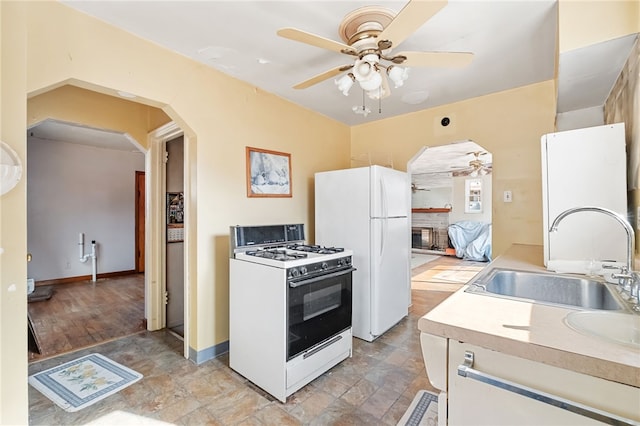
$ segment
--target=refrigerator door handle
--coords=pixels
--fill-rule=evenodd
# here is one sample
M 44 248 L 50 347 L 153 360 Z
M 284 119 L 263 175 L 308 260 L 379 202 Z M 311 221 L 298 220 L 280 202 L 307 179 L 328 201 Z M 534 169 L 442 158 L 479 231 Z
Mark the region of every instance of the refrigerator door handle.
M 380 176 L 380 200 L 382 211 L 382 217 L 388 217 L 387 195 L 385 181 L 383 176 Z
M 380 258 L 381 260 L 384 252 L 385 244 L 385 237 L 387 233 L 388 224 L 388 220 L 386 218 L 382 220 L 381 232 L 381 236 L 380 241 L 381 241 L 380 248 Z

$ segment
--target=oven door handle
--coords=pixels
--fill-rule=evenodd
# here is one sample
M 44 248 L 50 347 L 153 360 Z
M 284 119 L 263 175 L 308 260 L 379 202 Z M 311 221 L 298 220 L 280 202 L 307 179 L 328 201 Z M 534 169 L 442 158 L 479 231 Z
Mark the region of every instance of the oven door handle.
M 356 268 L 350 267 L 350 268 L 331 273 L 318 276 L 306 279 L 297 279 L 289 280 L 289 287 L 294 288 L 320 281 L 325 279 L 332 278 L 340 276 L 356 271 Z

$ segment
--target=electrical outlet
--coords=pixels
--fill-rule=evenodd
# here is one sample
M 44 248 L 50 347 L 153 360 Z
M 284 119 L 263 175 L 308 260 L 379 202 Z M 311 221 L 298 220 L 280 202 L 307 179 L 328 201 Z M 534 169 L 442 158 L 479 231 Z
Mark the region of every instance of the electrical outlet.
M 65 267 L 66 270 L 71 269 L 71 264 L 69 260 L 67 259 Z
M 505 203 L 510 202 L 508 203 L 512 202 L 512 192 L 510 191 L 504 191 L 503 196 L 503 200 Z

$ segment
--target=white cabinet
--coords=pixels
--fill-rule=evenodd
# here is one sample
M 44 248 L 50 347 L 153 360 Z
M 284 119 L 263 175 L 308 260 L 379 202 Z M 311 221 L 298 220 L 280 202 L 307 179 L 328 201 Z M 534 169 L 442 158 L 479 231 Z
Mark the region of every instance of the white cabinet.
M 510 425 L 580 425 L 603 424 L 603 422 L 541 401 L 546 394 L 553 399 L 566 400 L 582 409 L 591 412 L 600 410 L 604 416 L 612 415 L 640 422 L 640 389 L 512 356 L 470 344 L 449 340 L 448 347 L 447 395 L 448 423 L 440 418 L 440 424 L 459 425 Z M 473 354 L 472 374 L 465 377 L 459 374 L 457 367 L 464 364 L 467 353 Z M 517 389 L 525 389 L 542 396 L 529 397 L 513 391 Z M 473 374 L 489 378 L 486 382 Z
M 568 216 L 562 221 L 557 232 L 549 233 L 548 229 L 555 218 L 564 211 L 572 207 L 591 206 L 607 208 L 625 216 L 627 211 L 626 156 L 624 123 L 546 134 L 541 139 L 541 161 L 542 167 L 544 263 L 548 269 L 560 272 L 587 273 L 592 260 L 598 262 L 609 260 L 626 263 L 626 235 L 624 229 L 612 218 L 596 212 L 582 212 Z

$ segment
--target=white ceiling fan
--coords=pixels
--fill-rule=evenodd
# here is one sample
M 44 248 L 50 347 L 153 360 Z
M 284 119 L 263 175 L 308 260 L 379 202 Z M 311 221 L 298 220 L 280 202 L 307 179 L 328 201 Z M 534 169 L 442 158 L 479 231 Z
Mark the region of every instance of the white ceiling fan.
M 396 88 L 401 86 L 408 77 L 408 66 L 425 67 L 464 67 L 474 58 L 471 52 L 428 52 L 404 51 L 396 53 L 391 52 L 434 15 L 447 5 L 447 0 L 414 0 L 408 2 L 399 13 L 379 6 L 367 6 L 359 8 L 346 15 L 340 23 L 338 32 L 343 42 L 338 42 L 294 28 L 283 28 L 277 31 L 278 36 L 354 57 L 353 62 L 328 70 L 295 85 L 294 89 L 304 89 L 347 71 L 350 71 L 334 82 L 346 97 L 353 84 L 357 81 L 364 92 L 372 99 L 382 99 L 390 94 L 388 79 L 392 80 Z
M 454 176 L 470 176 L 475 177 L 479 175 L 485 175 L 491 173 L 492 169 L 492 164 L 483 162 L 480 157 L 485 155 L 488 153 L 485 151 L 467 152 L 465 155 L 473 155 L 473 159 L 469 161 L 468 166 L 462 169 L 457 169 L 453 171 Z
M 430 191 L 430 189 L 417 186 L 417 184 L 415 183 L 411 183 L 411 187 L 412 193 L 414 193 L 418 191 Z

